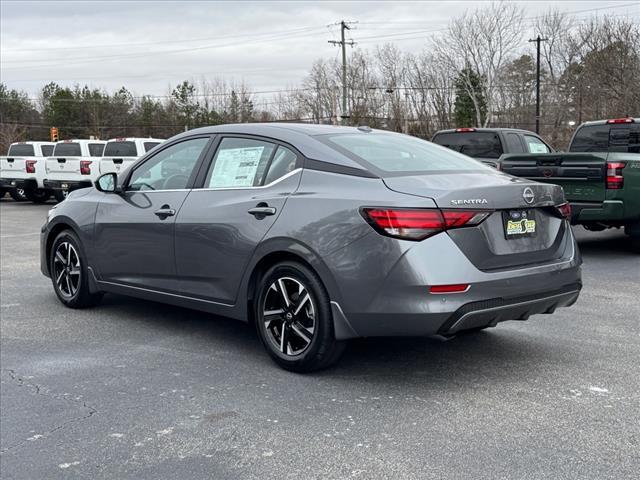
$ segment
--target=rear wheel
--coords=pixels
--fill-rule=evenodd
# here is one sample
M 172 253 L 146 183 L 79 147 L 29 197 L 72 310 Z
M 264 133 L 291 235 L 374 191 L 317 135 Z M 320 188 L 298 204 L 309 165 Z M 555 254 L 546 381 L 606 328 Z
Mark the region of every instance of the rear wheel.
M 260 281 L 255 304 L 255 316 L 259 335 L 268 352 L 277 364 L 288 370 L 299 372 L 307 372 L 325 368 L 336 362 L 344 350 L 346 344 L 335 339 L 329 298 L 318 276 L 306 266 L 293 262 L 283 262 L 274 266 L 267 271 Z
M 38 189 L 31 189 L 25 190 L 25 195 L 27 199 L 34 203 L 44 203 L 50 198 L 51 194 L 51 190 L 42 189 L 36 188 Z
M 66 194 L 64 191 L 60 190 L 53 190 L 53 195 L 55 199 L 58 203 L 62 202 L 66 198 Z
M 20 188 L 14 188 L 9 191 L 10 195 L 14 200 L 14 201 L 21 202 L 27 200 L 24 189 Z
M 98 304 L 102 298 L 102 293 L 91 293 L 89 288 L 88 271 L 84 254 L 77 236 L 71 230 L 65 230 L 58 235 L 54 241 L 51 249 L 49 261 L 49 269 L 55 293 L 64 305 L 71 308 L 85 308 Z

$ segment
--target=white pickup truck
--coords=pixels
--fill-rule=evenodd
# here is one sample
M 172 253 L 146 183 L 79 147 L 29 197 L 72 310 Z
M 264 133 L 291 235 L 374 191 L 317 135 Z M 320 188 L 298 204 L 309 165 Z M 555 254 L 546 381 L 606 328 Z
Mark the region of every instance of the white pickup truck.
M 141 156 L 164 141 L 164 139 L 144 138 L 115 138 L 107 141 L 104 151 L 103 156 L 99 161 L 99 170 L 101 174 L 112 172 L 119 173 L 123 171 L 135 162 Z
M 52 156 L 46 159 L 46 173 L 43 187 L 53 190 L 54 195 L 58 201 L 63 200 L 68 192 L 78 189 L 92 186 L 92 182 L 100 175 L 98 163 L 103 154 L 104 147 L 107 142 L 98 140 L 86 140 L 65 140 L 56 142 Z
M 7 156 L 0 157 L 0 186 L 2 197 L 8 191 L 14 200 L 21 201 L 27 199 L 37 203 L 42 203 L 49 199 L 52 192 L 44 188 L 45 170 L 46 157 L 52 155 L 55 143 L 51 142 L 30 141 L 11 143 Z

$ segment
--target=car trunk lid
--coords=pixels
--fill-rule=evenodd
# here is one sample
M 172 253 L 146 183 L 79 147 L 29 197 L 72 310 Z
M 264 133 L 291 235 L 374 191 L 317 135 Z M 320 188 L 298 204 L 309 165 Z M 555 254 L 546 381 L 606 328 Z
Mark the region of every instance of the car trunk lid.
M 448 234 L 460 249 L 475 266 L 482 270 L 495 270 L 551 262 L 561 257 L 571 236 L 567 232 L 568 226 L 554 207 L 565 202 L 561 187 L 511 177 L 500 172 L 483 171 L 479 172 L 436 173 L 420 175 L 387 177 L 383 179 L 388 188 L 397 192 L 431 198 L 439 208 L 446 210 L 458 209 L 469 210 L 491 210 L 491 214 L 478 226 L 448 230 Z M 517 234 L 515 227 L 521 221 L 524 234 Z

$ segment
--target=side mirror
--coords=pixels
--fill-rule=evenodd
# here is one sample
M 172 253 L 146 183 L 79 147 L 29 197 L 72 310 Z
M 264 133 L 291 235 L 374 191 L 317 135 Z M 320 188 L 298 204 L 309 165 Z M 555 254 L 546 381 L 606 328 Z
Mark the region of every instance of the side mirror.
M 101 192 L 108 193 L 115 193 L 119 191 L 117 183 L 118 178 L 116 172 L 110 172 L 102 175 L 96 180 L 94 184 L 96 189 Z

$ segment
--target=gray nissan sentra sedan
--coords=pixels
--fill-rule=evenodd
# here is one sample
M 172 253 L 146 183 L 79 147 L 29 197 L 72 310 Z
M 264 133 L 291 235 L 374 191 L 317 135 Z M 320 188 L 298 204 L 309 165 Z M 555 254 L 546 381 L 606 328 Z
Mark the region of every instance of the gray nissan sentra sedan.
M 581 258 L 566 217 L 571 214 L 560 187 L 509 176 L 434 143 L 399 134 L 360 128 L 296 124 L 242 124 L 201 128 L 174 137 L 139 159 L 126 173 L 101 175 L 94 187 L 75 191 L 50 211 L 41 237 L 41 269 L 51 280 L 57 296 L 67 307 L 80 308 L 97 304 L 105 292 L 129 295 L 215 313 L 254 323 L 265 348 L 280 366 L 295 371 L 311 371 L 336 362 L 349 338 L 373 336 L 449 335 L 491 327 L 504 320 L 519 320 L 574 304 L 581 290 Z

